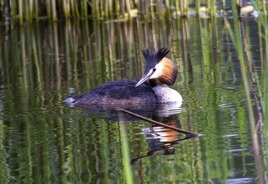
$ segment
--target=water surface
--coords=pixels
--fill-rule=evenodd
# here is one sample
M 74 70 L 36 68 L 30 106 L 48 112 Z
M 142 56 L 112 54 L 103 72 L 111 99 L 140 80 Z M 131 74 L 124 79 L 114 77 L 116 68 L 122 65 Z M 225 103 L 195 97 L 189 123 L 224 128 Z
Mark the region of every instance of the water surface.
M 38 24 L 27 24 L 21 27 L 14 25 L 0 27 L 1 34 L 0 59 L 0 166 L 1 183 L 125 183 L 131 180 L 135 183 L 254 183 L 264 180 L 265 166 L 258 163 L 262 158 L 262 142 L 258 142 L 261 147 L 256 147 L 256 138 L 251 129 L 248 113 L 248 105 L 240 65 L 235 48 L 223 18 L 200 19 L 196 17 L 162 22 L 161 21 L 149 22 L 138 20 L 123 22 L 115 22 L 91 20 L 50 23 L 45 21 Z M 122 79 L 140 78 L 143 73 L 144 59 L 140 50 L 148 48 L 157 49 L 164 46 L 171 50 L 169 56 L 179 68 L 178 78 L 173 88 L 180 92 L 184 100 L 182 107 L 173 113 L 167 114 L 159 112 L 159 108 L 144 106 L 137 113 L 172 126 L 203 134 L 199 137 L 178 141 L 184 137 L 177 132 L 154 126 L 146 122 L 115 111 L 103 111 L 99 112 L 77 108 L 69 108 L 62 102 L 68 95 L 87 91 L 105 82 Z M 256 73 L 262 75 L 262 41 L 259 24 L 250 17 L 246 17 L 242 21 L 247 39 L 250 64 Z M 258 120 L 258 97 L 255 92 L 257 88 L 253 80 L 251 87 L 252 107 Z M 234 20 L 229 19 L 231 26 Z M 127 166 L 131 168 L 127 173 Z

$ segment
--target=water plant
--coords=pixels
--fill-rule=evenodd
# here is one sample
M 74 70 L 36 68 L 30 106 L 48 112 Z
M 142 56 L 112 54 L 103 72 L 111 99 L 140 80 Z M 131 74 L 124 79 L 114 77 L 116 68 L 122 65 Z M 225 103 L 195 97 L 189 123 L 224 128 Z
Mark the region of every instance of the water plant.
M 226 4 L 226 0 L 219 1 L 213 0 L 193 0 L 189 1 L 185 0 L 174 0 L 160 1 L 156 0 L 144 1 L 126 0 L 122 1 L 100 0 L 97 1 L 93 0 L 63 0 L 59 1 L 51 0 L 42 0 L 44 1 L 32 0 L 19 1 L 9 0 L 0 0 L 0 11 L 5 19 L 14 19 L 18 18 L 20 24 L 27 22 L 37 21 L 44 18 L 55 21 L 61 18 L 69 19 L 72 18 L 79 18 L 84 19 L 89 17 L 94 17 L 98 19 L 120 19 L 122 18 L 127 19 L 138 16 L 151 19 L 167 19 L 181 17 L 185 17 L 197 14 L 205 14 L 213 17 L 217 15 L 218 11 L 225 11 L 227 4 L 230 5 L 230 2 Z M 262 3 L 263 11 L 266 12 L 266 5 L 263 0 Z M 242 6 L 242 1 L 238 1 L 237 3 Z
M 247 48 L 249 39 L 246 35 L 246 29 L 241 18 L 238 17 L 240 13 L 235 2 L 232 2 L 232 10 L 234 18 L 234 32 L 231 28 L 231 26 L 225 18 L 225 23 L 232 41 L 235 47 L 240 63 L 243 82 L 245 89 L 245 93 L 248 111 L 248 115 L 252 137 L 253 150 L 255 158 L 255 163 L 260 183 L 265 183 L 264 175 L 262 167 L 267 167 L 267 145 L 268 136 L 267 128 L 268 130 L 267 117 L 267 88 L 268 78 L 263 76 L 266 74 L 267 77 L 267 57 L 265 53 L 262 53 L 262 59 L 263 71 L 260 73 L 254 72 L 254 65 L 251 61 L 249 50 Z M 266 16 L 261 15 L 260 19 L 259 17 L 260 24 L 263 28 L 263 37 L 266 43 L 261 50 L 266 51 L 268 47 L 267 42 L 267 35 L 268 27 L 266 23 Z M 258 86 L 257 93 L 253 93 L 254 85 L 253 85 L 256 81 Z M 258 140 L 263 138 L 265 140 L 261 141 L 264 145 L 260 146 L 259 143 L 261 142 Z M 256 107 L 257 113 L 254 113 L 253 107 Z M 266 154 L 261 157 L 261 152 Z M 257 117 L 258 121 L 255 121 Z M 260 134 L 265 136 L 259 136 Z M 262 42 L 262 39 L 259 40 Z

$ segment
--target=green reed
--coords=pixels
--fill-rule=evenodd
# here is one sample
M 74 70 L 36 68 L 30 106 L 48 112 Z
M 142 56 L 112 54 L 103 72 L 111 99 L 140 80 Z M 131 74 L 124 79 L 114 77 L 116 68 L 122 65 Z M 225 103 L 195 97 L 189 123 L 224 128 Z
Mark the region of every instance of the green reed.
M 0 0 L 0 9 L 5 9 L 5 14 L 10 16 L 12 18 L 18 18 L 21 25 L 25 22 L 37 21 L 41 18 L 46 18 L 54 21 L 60 18 L 81 18 L 94 17 L 100 19 L 112 19 L 127 18 L 127 19 L 138 16 L 151 19 L 162 19 L 166 18 L 169 19 L 175 17 L 188 16 L 195 12 L 198 14 L 204 10 L 208 16 L 216 16 L 218 8 L 216 6 L 218 1 L 214 0 L 193 0 L 189 1 L 185 0 L 169 0 L 164 2 L 156 0 L 141 1 L 131 0 L 101 0 L 97 1 L 91 0 L 61 0 L 57 1 L 53 0 L 44 0 L 40 1 L 36 0 L 14 1 L 10 0 Z M 219 8 L 224 9 L 226 4 L 225 0 L 222 0 L 223 6 Z M 263 10 L 265 13 L 266 7 L 265 2 L 262 2 L 263 6 Z M 196 8 L 190 8 L 190 5 L 194 5 Z M 203 6 L 200 6 L 202 2 Z
M 132 171 L 133 173 L 130 163 L 131 165 L 130 154 L 130 150 L 128 144 L 127 134 L 125 124 L 126 123 L 124 120 L 124 114 L 120 112 L 118 114 L 120 119 L 119 123 L 120 139 L 122 150 L 122 155 L 123 167 L 125 180 L 127 184 L 131 184 L 134 183 L 133 180 Z
M 222 85 L 222 81 L 221 77 L 225 75 L 221 68 L 221 64 L 226 61 L 224 55 L 219 55 L 218 50 L 222 50 L 222 44 L 217 44 L 222 42 L 222 37 L 218 36 L 224 28 L 219 26 L 222 24 L 217 24 L 218 19 L 213 18 L 209 21 L 196 18 L 191 20 L 185 19 L 176 22 L 176 26 L 174 29 L 181 33 L 175 37 L 176 43 L 173 47 L 175 53 L 179 55 L 182 59 L 177 64 L 182 68 L 178 75 L 182 75 L 178 78 L 183 80 L 178 83 L 193 83 L 198 78 L 202 78 L 202 90 L 206 91 L 206 95 L 202 96 L 202 92 L 197 89 L 191 89 L 191 94 L 187 94 L 192 98 L 197 99 L 194 103 L 200 103 L 202 100 L 202 104 L 208 108 L 206 116 L 207 124 L 203 127 L 199 127 L 207 132 L 211 132 L 206 135 L 210 141 L 201 146 L 202 149 L 213 150 L 218 150 L 217 154 L 218 155 L 208 153 L 206 156 L 207 158 L 208 168 L 215 166 L 221 168 L 221 173 L 220 175 L 223 180 L 228 176 L 228 167 L 235 165 L 235 163 L 227 159 L 225 150 L 219 150 L 216 145 L 217 140 L 216 140 L 210 135 L 216 132 L 224 138 L 224 129 L 227 127 L 221 127 L 220 123 L 214 123 L 219 122 L 220 118 L 219 113 L 220 109 L 215 108 L 215 104 L 220 103 L 221 97 L 219 93 L 215 89 Z M 242 127 L 246 127 L 246 123 L 245 119 L 246 109 L 241 108 L 240 112 L 239 121 Z M 196 47 L 200 48 L 199 54 L 201 55 L 195 54 L 196 58 L 189 57 L 193 51 L 193 42 Z M 232 95 L 232 102 L 239 107 L 239 99 L 236 95 Z M 215 172 L 208 172 L 208 178 L 219 177 L 219 173 Z M 198 114 L 188 114 L 188 118 L 194 119 L 194 116 L 198 116 Z M 185 145 L 182 150 L 192 150 L 189 146 Z M 202 173 L 199 173 L 198 178 L 203 178 Z M 192 126 L 197 128 L 198 124 L 197 122 Z M 243 143 L 246 138 L 241 138 L 241 142 Z M 182 122 L 186 119 L 180 118 Z M 195 27 L 194 31 L 190 28 Z M 196 141 L 196 147 L 199 147 Z M 200 99 L 201 95 L 204 100 Z M 226 139 L 223 140 L 228 143 Z
M 255 3 L 255 8 L 260 14 L 259 19 L 258 17 L 259 22 L 260 38 L 259 38 L 261 45 L 261 66 L 262 70 L 261 71 L 261 75 L 259 75 L 256 71 L 255 74 L 256 80 L 258 88 L 258 92 L 261 104 L 262 116 L 259 121 L 261 128 L 262 137 L 264 138 L 264 142 L 265 144 L 263 148 L 264 157 L 263 162 L 266 167 L 268 166 L 268 161 L 267 163 L 268 157 L 268 103 L 267 105 L 268 97 L 268 77 L 267 79 L 268 73 L 268 39 L 268 24 L 267 26 L 268 19 L 265 13 L 260 13 L 261 11 L 259 10 L 263 9 L 263 11 L 261 12 L 266 12 L 266 7 L 264 3 L 264 1 Z M 267 170 L 266 172 L 265 176 L 266 174 L 267 176 Z
M 229 32 L 229 34 L 237 52 L 241 67 L 241 70 L 247 103 L 249 121 L 251 130 L 252 138 L 253 149 L 255 160 L 255 164 L 260 184 L 261 183 L 265 183 L 264 179 L 263 166 L 267 167 L 267 161 L 265 161 L 267 157 L 265 156 L 261 159 L 261 152 L 267 152 L 267 132 L 266 132 L 261 130 L 260 127 L 266 121 L 264 125 L 265 129 L 267 130 L 267 109 L 263 102 L 267 103 L 267 77 L 263 77 L 263 81 L 259 80 L 259 76 L 253 73 L 252 68 L 254 69 L 254 65 L 251 62 L 250 53 L 248 49 L 247 49 L 250 38 L 248 34 L 244 24 L 243 25 L 243 20 L 238 18 L 239 14 L 237 10 L 237 4 L 233 0 L 232 4 L 232 8 L 234 19 L 234 31 L 231 30 L 229 22 L 225 19 L 226 26 Z M 263 147 L 259 145 L 259 133 L 266 135 L 265 140 L 261 141 L 264 145 L 266 147 L 266 151 L 262 151 Z M 255 101 L 255 105 L 258 110 L 257 114 L 259 119 L 257 123 L 254 114 L 253 105 L 252 101 Z M 253 94 L 251 89 L 254 88 L 253 83 L 257 81 L 258 87 L 257 94 Z M 267 59 L 265 63 L 261 62 L 267 67 Z M 268 28 L 264 28 L 266 34 Z M 260 162 L 263 161 L 264 165 Z M 253 95 L 256 98 L 252 98 Z M 267 27 L 265 23 L 265 27 Z M 258 99 L 260 99 L 260 103 Z M 267 68 L 263 69 L 266 70 Z

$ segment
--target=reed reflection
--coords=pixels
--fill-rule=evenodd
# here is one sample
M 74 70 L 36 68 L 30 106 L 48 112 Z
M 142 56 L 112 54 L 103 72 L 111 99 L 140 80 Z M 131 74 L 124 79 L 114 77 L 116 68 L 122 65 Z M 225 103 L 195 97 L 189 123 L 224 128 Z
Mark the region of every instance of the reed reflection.
M 149 148 L 147 155 L 143 156 L 139 156 L 131 160 L 132 165 L 142 158 L 150 156 L 154 156 L 157 152 L 164 151 L 164 155 L 175 154 L 174 144 L 178 144 L 182 141 L 199 136 L 198 134 L 186 130 L 182 130 L 178 117 L 178 114 L 181 113 L 182 109 L 177 107 L 176 103 L 167 103 L 165 104 L 145 104 L 137 106 L 122 106 L 102 105 L 95 104 L 94 106 L 80 107 L 84 110 L 90 115 L 94 114 L 98 114 L 98 117 L 102 117 L 110 121 L 118 121 L 122 123 L 131 122 L 136 122 L 141 119 L 146 121 L 152 124 L 152 128 L 145 128 L 140 130 L 144 137 L 148 142 Z M 120 130 L 121 144 L 127 148 L 122 150 L 124 157 L 129 157 L 129 148 L 127 145 L 128 139 L 126 135 L 125 126 L 120 125 Z M 124 162 L 126 168 L 130 167 Z M 127 108 L 122 110 L 122 107 Z M 129 161 L 127 158 L 127 162 Z M 124 136 L 121 135 L 122 133 Z M 149 120 L 152 119 L 152 121 Z
M 157 49 L 168 45 L 171 51 L 170 57 L 179 68 L 178 79 L 173 88 L 180 91 L 185 101 L 181 114 L 170 111 L 165 112 L 164 107 L 143 107 L 134 111 L 130 106 L 128 110 L 152 119 L 159 114 L 166 114 L 162 117 L 176 114 L 183 129 L 199 132 L 205 135 L 197 139 L 192 139 L 178 146 L 167 141 L 183 138 L 174 132 L 169 137 L 159 137 L 167 131 L 158 132 L 159 136 L 153 140 L 160 146 L 155 146 L 140 132 L 149 126 L 146 122 L 132 118 L 136 123 L 126 122 L 127 136 L 131 158 L 135 158 L 159 153 L 157 157 L 148 157 L 134 166 L 135 178 L 144 183 L 150 183 L 152 178 L 162 183 L 199 182 L 200 180 L 204 183 L 212 179 L 224 182 L 231 178 L 259 178 L 254 163 L 264 150 L 263 143 L 257 148 L 260 152 L 254 156 L 252 150 L 252 140 L 259 132 L 252 133 L 248 121 L 248 109 L 245 103 L 245 91 L 255 92 L 254 83 L 249 82 L 250 88 L 244 88 L 241 68 L 233 43 L 221 18 L 204 19 L 192 18 L 161 22 L 148 22 L 136 19 L 124 22 L 86 21 L 75 21 L 51 23 L 27 24 L 23 27 L 15 26 L 11 29 L 1 26 L 0 59 L 0 142 L 2 152 L 0 152 L 1 165 L 0 174 L 5 183 L 18 183 L 22 180 L 26 183 L 37 182 L 88 183 L 109 182 L 122 183 L 126 181 L 122 172 L 121 140 L 117 112 L 107 107 L 98 108 L 92 107 L 88 110 L 66 108 L 62 102 L 69 94 L 68 88 L 74 89 L 78 94 L 110 81 L 142 77 L 144 61 L 141 50 L 147 48 Z M 243 39 L 247 42 L 246 51 L 250 65 L 242 70 L 254 69 L 249 76 L 258 75 L 260 89 L 266 94 L 267 75 L 266 54 L 267 46 L 266 42 L 267 24 L 258 25 L 255 21 L 246 20 Z M 173 146 L 176 150 L 171 156 L 181 161 L 168 164 L 169 155 L 160 155 Z M 266 27 L 261 35 L 258 26 Z M 268 98 L 264 94 L 262 101 L 264 105 Z M 253 109 L 258 109 L 258 114 L 262 115 L 260 109 L 253 105 Z M 180 172 L 174 172 L 174 167 L 180 168 Z M 240 150 L 230 154 L 229 150 Z M 265 171 L 266 166 L 257 171 Z

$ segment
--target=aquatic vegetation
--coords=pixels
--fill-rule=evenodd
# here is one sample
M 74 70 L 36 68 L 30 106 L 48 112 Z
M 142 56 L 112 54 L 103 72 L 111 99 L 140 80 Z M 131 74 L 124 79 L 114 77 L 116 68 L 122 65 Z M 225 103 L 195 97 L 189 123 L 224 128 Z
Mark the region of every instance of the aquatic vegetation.
M 267 145 L 268 55 L 268 31 L 265 13 L 266 4 L 262 2 L 253 5 L 260 15 L 256 21 L 251 17 L 238 17 L 237 7 L 234 3 L 231 10 L 235 16 L 225 18 L 211 15 L 213 11 L 219 13 L 218 9 L 211 10 L 212 4 L 220 1 L 211 1 L 211 6 L 203 5 L 205 1 L 199 0 L 199 6 L 184 4 L 184 8 L 179 5 L 185 1 L 170 1 L 170 8 L 160 13 L 161 5 L 153 4 L 152 13 L 143 7 L 147 4 L 139 5 L 148 1 L 138 1 L 138 6 L 130 2 L 131 11 L 123 10 L 119 6 L 105 6 L 108 16 L 102 13 L 103 4 L 95 10 L 99 18 L 79 20 L 83 17 L 79 3 L 74 10 L 65 4 L 66 12 L 59 8 L 52 10 L 53 1 L 33 1 L 44 4 L 43 8 L 33 9 L 37 14 L 27 17 L 23 12 L 25 4 L 21 5 L 22 22 L 25 26 L 1 26 L 0 43 L 1 47 L 0 70 L 1 74 L 0 101 L 0 159 L 2 164 L 0 171 L 1 179 L 7 183 L 18 183 L 22 180 L 26 183 L 36 182 L 77 183 L 132 183 L 157 181 L 161 183 L 209 183 L 214 182 L 231 183 L 233 179 L 241 178 L 253 183 L 257 180 L 262 181 L 262 176 L 267 176 Z M 62 100 L 72 93 L 79 93 L 93 88 L 102 83 L 125 78 L 137 78 L 141 76 L 144 62 L 141 50 L 148 47 L 156 49 L 169 45 L 171 58 L 179 68 L 178 81 L 174 85 L 175 89 L 180 89 L 185 97 L 184 109 L 173 121 L 178 127 L 203 134 L 203 136 L 181 144 L 172 146 L 175 153 L 169 154 L 162 149 L 152 158 L 151 146 L 152 139 L 145 139 L 144 128 L 152 129 L 146 122 L 124 123 L 124 117 L 118 123 L 102 119 L 95 115 L 86 115 L 78 109 L 68 109 L 62 104 Z M 43 19 L 55 20 L 60 18 L 60 14 L 64 17 L 80 17 L 78 21 L 60 21 L 56 23 L 47 21 L 43 24 L 24 24 L 25 22 Z M 195 16 L 183 17 L 188 16 L 187 11 L 194 10 L 192 15 L 196 15 L 198 8 L 208 20 Z M 143 156 L 148 155 L 133 167 L 129 163 L 131 159 Z M 221 1 L 223 9 L 231 7 L 230 1 Z M 129 14 L 142 17 L 127 22 Z M 92 16 L 92 8 L 84 10 L 85 15 Z M 98 1 L 80 1 L 90 6 Z M 160 18 L 164 20 L 169 17 L 171 21 L 149 21 Z M 12 9 L 14 17 L 19 17 L 17 10 Z M 4 1 L 0 1 L 2 11 Z M 119 13 L 114 15 L 113 10 Z
M 145 19 L 167 19 L 192 16 L 198 15 L 205 18 L 218 16 L 228 13 L 225 11 L 231 8 L 231 1 L 221 0 L 223 1 L 209 0 L 194 0 L 190 1 L 186 0 L 172 0 L 162 1 L 156 0 L 144 1 L 126 0 L 122 1 L 102 0 L 66 0 L 62 1 L 46 0 L 41 1 L 37 0 L 14 1 L 12 0 L 0 0 L 0 11 L 5 19 L 6 20 L 18 18 L 21 25 L 25 22 L 39 21 L 41 19 L 57 20 L 62 18 L 67 19 L 72 19 L 76 18 L 83 19 L 90 17 L 101 19 L 117 20 L 120 21 L 139 16 Z M 244 14 L 252 14 L 256 13 L 253 4 L 255 1 L 244 2 L 240 1 L 237 6 L 239 13 Z M 262 1 L 262 8 L 263 12 L 266 12 L 266 5 L 264 1 Z
M 268 167 L 267 159 L 268 143 L 267 145 L 268 137 L 268 129 L 267 94 L 268 96 L 267 85 L 268 81 L 267 74 L 268 67 L 267 48 L 268 48 L 267 41 L 268 26 L 267 25 L 267 18 L 262 12 L 259 17 L 260 35 L 260 43 L 265 43 L 261 45 L 261 58 L 262 72 L 257 72 L 256 66 L 252 62 L 251 53 L 247 48 L 250 43 L 250 37 L 248 37 L 249 34 L 247 29 L 243 23 L 243 20 L 239 19 L 236 12 L 237 10 L 237 6 L 233 1 L 232 5 L 232 9 L 234 17 L 234 30 L 231 29 L 231 26 L 225 18 L 225 23 L 230 35 L 232 41 L 235 47 L 240 62 L 241 68 L 241 72 L 243 77 L 243 81 L 245 89 L 250 126 L 251 130 L 252 138 L 253 149 L 256 161 L 256 169 L 258 170 L 259 178 L 259 183 L 265 183 L 264 177 L 267 173 L 263 174 L 261 171 L 263 167 Z M 257 88 L 258 89 L 254 90 L 254 83 L 257 83 Z M 264 154 L 261 160 L 261 153 L 265 153 Z M 257 3 L 256 6 L 261 7 Z M 257 8 L 256 10 L 261 10 Z
M 268 27 L 267 23 L 268 19 L 266 15 L 263 13 L 261 13 L 258 19 L 260 31 L 259 36 L 260 34 L 261 48 L 261 63 L 262 71 L 261 73 L 255 72 L 254 72 L 258 89 L 258 95 L 260 102 L 261 109 L 261 113 L 258 120 L 258 125 L 260 129 L 260 138 L 264 144 L 262 147 L 262 151 L 264 154 L 263 165 L 267 167 L 268 165 L 268 112 L 268 77 L 267 79 L 268 73 Z M 256 3 L 255 9 L 256 8 L 259 12 L 261 8 L 262 9 L 266 11 L 264 3 L 260 3 Z M 267 169 L 265 174 L 267 175 Z

